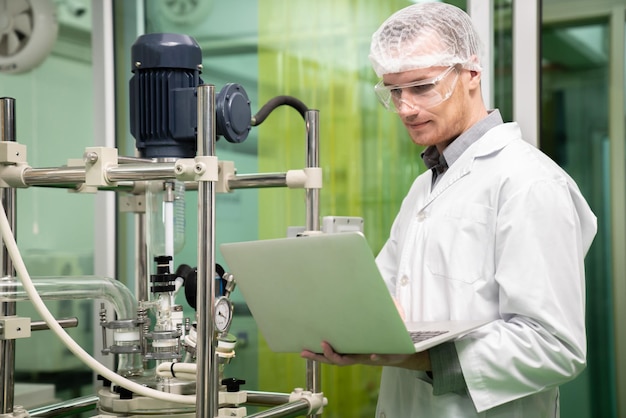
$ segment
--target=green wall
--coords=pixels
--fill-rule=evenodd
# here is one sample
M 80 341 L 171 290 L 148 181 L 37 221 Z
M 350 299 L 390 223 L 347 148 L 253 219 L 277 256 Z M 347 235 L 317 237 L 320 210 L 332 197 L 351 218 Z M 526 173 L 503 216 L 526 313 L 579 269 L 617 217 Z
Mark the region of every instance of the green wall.
M 324 186 L 320 193 L 321 215 L 358 216 L 365 218 L 364 229 L 371 246 L 377 252 L 384 242 L 403 197 L 413 180 L 424 169 L 417 149 L 409 139 L 398 118 L 378 105 L 372 87 L 377 81 L 368 61 L 369 37 L 387 15 L 409 3 L 405 1 L 376 2 L 364 1 L 317 1 L 315 9 L 305 2 L 261 0 L 259 10 L 259 101 L 263 102 L 282 94 L 297 97 L 310 108 L 320 110 L 320 164 L 323 170 Z M 322 365 L 322 388 L 330 403 L 323 413 L 327 417 L 374 416 L 380 369 L 363 366 L 340 368 Z M 277 110 L 259 129 L 259 167 L 261 171 L 274 171 L 281 167 L 300 168 L 304 166 L 305 127 L 302 118 L 292 108 Z M 283 237 L 288 226 L 304 224 L 304 192 L 276 189 L 259 191 L 259 238 Z M 272 354 L 262 340 L 259 350 L 259 379 L 261 388 L 287 391 L 304 384 L 304 361 L 297 355 Z

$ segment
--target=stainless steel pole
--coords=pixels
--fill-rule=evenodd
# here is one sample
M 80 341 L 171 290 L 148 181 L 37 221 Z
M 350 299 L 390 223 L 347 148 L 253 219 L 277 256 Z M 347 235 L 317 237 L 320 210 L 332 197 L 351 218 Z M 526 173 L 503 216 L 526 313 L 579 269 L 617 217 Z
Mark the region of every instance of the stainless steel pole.
M 319 110 L 307 110 L 305 117 L 307 141 L 306 158 L 306 167 L 319 167 Z M 320 230 L 320 200 L 319 202 L 320 191 L 317 187 L 310 189 L 306 189 L 306 224 L 307 230 L 317 231 Z
M 175 178 L 175 162 L 154 162 L 156 163 L 132 164 L 124 164 L 108 168 L 106 174 L 109 181 L 135 181 L 148 180 L 171 179 Z
M 291 395 L 286 393 L 270 392 L 250 391 L 246 391 L 247 395 L 245 405 L 262 406 L 274 406 L 283 404 L 288 403 Z
M 217 413 L 219 384 L 215 341 L 214 334 L 213 310 L 215 297 L 215 233 L 214 229 L 215 221 L 215 189 L 212 181 L 200 181 L 198 187 L 198 232 L 197 289 L 197 385 L 196 418 L 203 418 L 216 417 Z M 215 156 L 216 115 L 215 102 L 215 85 L 200 85 L 198 89 L 197 121 L 198 143 L 198 156 Z
M 53 168 L 25 168 L 23 175 L 24 183 L 29 186 L 64 184 L 70 184 L 85 183 L 85 167 L 55 167 Z
M 307 142 L 306 157 L 306 167 L 319 167 L 319 110 L 307 110 L 305 117 Z M 319 202 L 320 190 L 317 188 L 306 189 L 306 229 L 310 231 L 316 231 L 320 230 L 320 200 Z M 319 363 L 311 360 L 306 360 L 306 386 L 307 390 L 315 393 L 321 393 L 321 368 Z M 311 418 L 317 415 L 310 415 Z
M 235 177 L 228 180 L 228 188 L 231 190 L 239 189 L 264 188 L 287 187 L 287 172 L 281 173 L 264 173 L 237 175 Z M 198 183 L 194 181 L 187 181 L 185 184 L 185 190 L 189 191 L 198 189 Z
M 303 413 L 309 409 L 310 405 L 306 400 L 302 399 L 295 401 L 291 402 L 257 413 L 247 416 L 247 418 L 289 418 L 301 416 Z
M 238 175 L 228 181 L 228 187 L 231 189 L 258 188 L 283 187 L 287 187 L 287 173 L 270 173 L 266 174 L 260 174 Z
M 16 141 L 15 128 L 15 99 L 8 97 L 2 97 L 0 100 L 0 139 L 3 141 Z
M 176 178 L 175 166 L 175 162 L 153 162 L 155 163 L 133 164 L 124 164 L 114 167 L 109 167 L 106 171 L 107 179 L 112 182 L 131 181 L 163 180 Z M 86 176 L 86 172 L 84 167 L 62 167 L 34 168 L 30 167 L 25 169 L 23 175 L 24 183 L 29 186 L 56 185 L 84 183 Z
M 109 180 L 119 185 L 111 190 L 119 191 L 120 182 L 128 182 L 123 191 L 132 188 L 132 181 L 168 180 L 176 178 L 175 163 L 152 162 L 141 165 L 124 164 L 120 166 L 107 168 L 106 175 Z M 81 167 L 60 167 L 34 168 L 25 168 L 23 175 L 24 183 L 28 186 L 55 186 L 76 185 L 85 182 L 85 169 Z M 228 181 L 229 189 L 287 187 L 287 172 L 280 173 L 266 173 L 238 175 Z M 186 190 L 197 190 L 197 182 L 185 182 Z M 100 187 L 99 190 L 106 190 L 106 187 Z
M 63 328 L 73 328 L 78 326 L 79 321 L 77 317 L 70 317 L 72 318 L 57 319 L 57 323 Z M 48 325 L 45 321 L 31 321 L 31 331 L 49 330 L 50 329 Z
M 9 414 L 13 412 L 14 404 L 14 395 L 15 353 L 15 340 L 0 340 L 0 347 L 0 383 L 2 386 L 0 390 L 2 395 L 0 399 L 0 414 Z M 5 141 L 15 141 L 15 98 L 0 98 L 0 140 Z M 16 231 L 16 212 L 15 208 L 16 198 L 15 188 L 2 188 L 0 191 L 0 197 L 4 206 L 9 223 L 14 234 Z M 3 241 L 1 253 L 2 261 L 2 269 L 0 273 L 2 277 L 10 276 L 15 277 L 14 266 Z M 16 316 L 16 302 L 2 302 L 0 305 L 0 316 Z
M 147 230 L 146 223 L 146 213 L 137 213 L 135 216 L 135 235 L 137 259 L 135 269 L 137 285 L 137 299 L 140 301 L 149 301 L 148 286 L 148 252 L 146 234 Z

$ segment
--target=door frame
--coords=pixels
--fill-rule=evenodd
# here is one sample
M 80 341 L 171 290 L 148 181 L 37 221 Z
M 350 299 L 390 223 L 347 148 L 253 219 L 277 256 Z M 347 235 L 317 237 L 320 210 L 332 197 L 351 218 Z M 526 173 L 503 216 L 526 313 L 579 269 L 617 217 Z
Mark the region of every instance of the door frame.
M 626 5 L 623 0 L 597 0 L 593 2 L 582 0 L 543 0 L 543 24 L 550 24 L 600 18 L 608 20 L 610 37 L 609 90 L 609 111 L 610 183 L 609 187 L 610 193 L 611 267 L 613 304 L 615 368 L 617 403 L 617 417 L 626 418 L 626 399 L 620 393 L 626 393 L 626 355 L 626 328 L 622 325 L 626 317 L 626 190 L 625 184 L 626 174 L 626 149 L 625 140 L 626 130 L 624 121 L 625 109 L 624 103 L 625 93 L 625 27 Z

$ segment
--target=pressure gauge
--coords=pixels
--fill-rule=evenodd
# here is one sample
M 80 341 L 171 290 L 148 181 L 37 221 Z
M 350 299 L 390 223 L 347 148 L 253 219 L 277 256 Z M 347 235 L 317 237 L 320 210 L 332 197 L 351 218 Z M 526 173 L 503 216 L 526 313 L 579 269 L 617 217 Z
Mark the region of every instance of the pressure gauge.
M 232 314 L 233 310 L 232 303 L 227 297 L 223 296 L 217 298 L 215 302 L 214 317 L 214 321 L 215 327 L 217 332 L 221 333 L 225 332 L 229 329 L 232 319 Z

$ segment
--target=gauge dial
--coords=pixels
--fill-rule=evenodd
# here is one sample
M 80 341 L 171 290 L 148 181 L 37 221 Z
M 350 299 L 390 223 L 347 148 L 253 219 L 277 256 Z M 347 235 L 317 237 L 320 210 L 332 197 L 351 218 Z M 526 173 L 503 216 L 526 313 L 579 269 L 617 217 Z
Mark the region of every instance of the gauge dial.
M 215 300 L 214 318 L 214 322 L 216 331 L 221 333 L 225 332 L 229 329 L 232 319 L 232 313 L 233 309 L 231 301 L 225 296 L 221 296 Z

